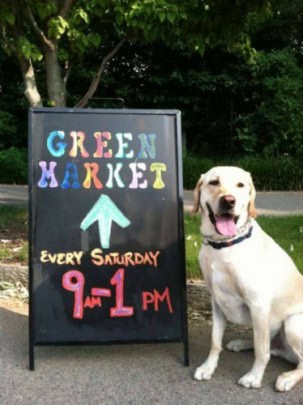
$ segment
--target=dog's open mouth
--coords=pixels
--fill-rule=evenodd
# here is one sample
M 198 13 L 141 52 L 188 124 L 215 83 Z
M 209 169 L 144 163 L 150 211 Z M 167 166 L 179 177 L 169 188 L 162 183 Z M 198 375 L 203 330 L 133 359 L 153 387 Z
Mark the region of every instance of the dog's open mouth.
M 237 227 L 236 225 L 239 218 L 239 217 L 229 213 L 224 213 L 219 215 L 215 215 L 208 203 L 207 206 L 209 213 L 209 217 L 215 228 L 218 233 L 226 237 L 232 237 L 237 234 Z
M 236 235 L 237 231 L 236 222 L 237 224 L 238 217 L 235 216 L 230 214 L 223 214 L 219 216 L 215 216 L 216 220 L 214 225 L 218 233 L 224 236 L 229 237 Z

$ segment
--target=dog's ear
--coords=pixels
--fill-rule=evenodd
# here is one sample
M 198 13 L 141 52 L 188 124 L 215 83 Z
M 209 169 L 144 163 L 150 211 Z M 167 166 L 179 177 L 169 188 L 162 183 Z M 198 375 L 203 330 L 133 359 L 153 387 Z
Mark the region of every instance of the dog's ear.
M 250 200 L 248 206 L 248 212 L 251 217 L 255 218 L 257 217 L 257 213 L 255 205 L 256 192 L 251 176 L 250 177 Z
M 203 179 L 204 175 L 201 175 L 201 176 L 194 190 L 194 206 L 192 212 L 192 214 L 194 214 L 198 212 L 200 208 L 200 199 L 201 187 L 203 183 Z

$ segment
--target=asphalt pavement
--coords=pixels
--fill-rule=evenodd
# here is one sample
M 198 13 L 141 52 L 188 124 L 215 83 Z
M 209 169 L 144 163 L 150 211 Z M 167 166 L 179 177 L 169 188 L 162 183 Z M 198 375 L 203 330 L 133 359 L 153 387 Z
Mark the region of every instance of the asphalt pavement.
M 24 185 L 0 185 L 0 207 L 3 206 L 7 205 L 12 206 L 16 206 L 22 208 L 26 208 L 28 203 L 28 187 Z
M 303 192 L 257 192 L 256 203 L 257 211 L 259 215 L 303 215 Z M 191 211 L 193 204 L 193 191 L 184 190 L 184 206 L 186 211 Z
M 303 215 L 303 192 L 257 192 L 256 204 L 259 215 Z M 13 185 L 0 185 L 0 206 L 9 205 L 23 208 L 27 208 L 28 200 L 28 190 L 27 186 Z M 193 205 L 193 190 L 184 190 L 184 207 L 186 211 L 191 212 Z
M 208 354 L 210 339 L 210 325 L 190 325 L 190 367 L 183 367 L 183 349 L 180 343 L 99 346 L 39 347 L 35 349 L 36 371 L 28 371 L 28 347 L 27 330 L 28 320 L 27 316 L 0 307 L 0 351 L 1 355 L 0 400 L 1 405 L 25 405 L 54 404 L 58 405 L 123 404 L 196 405 L 238 405 L 303 404 L 303 383 L 299 384 L 289 393 L 275 393 L 274 384 L 277 376 L 283 372 L 290 370 L 293 366 L 283 360 L 272 358 L 266 370 L 263 385 L 260 389 L 247 389 L 237 385 L 237 380 L 248 371 L 252 364 L 254 355 L 251 351 L 235 353 L 224 350 L 221 355 L 218 368 L 211 381 L 198 382 L 193 379 L 194 370 Z M 224 343 L 239 335 L 234 332 L 226 332 Z M 248 332 L 241 332 L 242 337 L 247 337 Z

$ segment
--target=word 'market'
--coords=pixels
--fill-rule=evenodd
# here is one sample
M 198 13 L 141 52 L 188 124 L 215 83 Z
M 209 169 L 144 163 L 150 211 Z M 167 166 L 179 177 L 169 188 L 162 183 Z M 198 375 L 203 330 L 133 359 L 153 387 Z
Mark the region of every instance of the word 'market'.
M 58 172 L 62 173 L 62 169 L 58 171 L 58 164 L 55 160 L 48 161 L 40 161 L 39 165 L 41 169 L 41 176 L 38 182 L 38 187 L 43 188 L 55 188 L 59 187 L 63 189 L 93 188 L 98 189 L 105 187 L 110 189 L 114 187 L 122 188 L 127 187 L 130 189 L 147 189 L 151 181 L 153 189 L 163 189 L 165 185 L 161 174 L 166 171 L 166 164 L 155 161 L 149 164 L 137 160 L 144 160 L 148 159 L 155 160 L 157 155 L 156 150 L 156 134 L 145 134 L 141 133 L 137 137 L 135 145 L 139 145 L 138 150 L 134 151 L 134 145 L 130 144 L 134 141 L 132 133 L 124 132 L 116 133 L 113 140 L 111 132 L 94 132 L 95 144 L 95 148 L 94 152 L 88 151 L 88 147 L 85 142 L 86 138 L 86 134 L 82 131 L 70 131 L 68 140 L 64 131 L 57 130 L 50 132 L 47 138 L 47 149 L 52 158 L 60 158 L 68 156 L 72 158 L 76 158 L 76 161 L 65 162 L 63 179 L 58 182 Z M 78 163 L 80 159 L 97 159 L 97 161 L 86 161 L 83 163 Z M 121 159 L 127 159 L 129 163 L 125 164 L 120 162 Z M 103 159 L 112 159 L 104 164 Z M 118 160 L 118 163 L 112 163 L 113 160 Z M 130 159 L 135 159 L 135 161 L 129 162 Z M 99 162 L 102 158 L 102 164 Z

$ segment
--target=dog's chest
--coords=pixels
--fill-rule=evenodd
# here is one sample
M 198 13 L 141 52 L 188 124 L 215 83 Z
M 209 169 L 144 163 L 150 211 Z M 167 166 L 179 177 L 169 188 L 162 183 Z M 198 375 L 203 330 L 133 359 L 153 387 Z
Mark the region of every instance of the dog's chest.
M 213 261 L 211 268 L 211 282 L 213 295 L 217 303 L 228 320 L 236 323 L 245 324 L 251 324 L 251 319 L 250 312 L 243 298 L 238 282 L 235 269 L 232 263 L 227 259 L 224 261 Z

